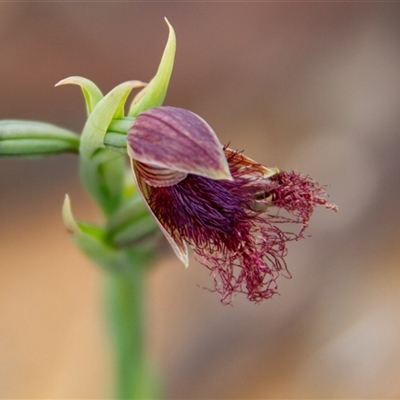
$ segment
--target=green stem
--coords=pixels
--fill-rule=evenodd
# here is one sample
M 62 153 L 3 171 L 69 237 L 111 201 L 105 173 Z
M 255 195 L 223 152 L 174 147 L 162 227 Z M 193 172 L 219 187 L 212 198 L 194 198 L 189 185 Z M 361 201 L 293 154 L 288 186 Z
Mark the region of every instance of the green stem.
M 122 399 L 145 399 L 154 398 L 156 392 L 154 382 L 147 368 L 145 349 L 143 301 L 145 278 L 147 268 L 137 264 L 129 266 L 129 272 L 120 272 L 113 274 L 108 274 L 108 300 L 109 314 L 112 330 L 117 361 L 117 383 L 118 387 L 117 398 Z

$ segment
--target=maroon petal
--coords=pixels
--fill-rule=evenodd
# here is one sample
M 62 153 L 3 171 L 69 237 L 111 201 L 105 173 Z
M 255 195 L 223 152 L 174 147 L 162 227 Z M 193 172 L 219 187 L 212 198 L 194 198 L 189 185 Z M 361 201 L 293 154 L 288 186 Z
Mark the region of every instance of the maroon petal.
M 178 183 L 186 177 L 187 173 L 176 171 L 147 164 L 135 161 L 135 167 L 137 170 L 137 172 L 145 182 L 151 186 L 159 187 L 162 186 L 171 186 Z
M 222 146 L 212 128 L 201 118 L 192 112 L 179 108 L 165 106 L 150 109 L 140 114 L 136 119 L 128 134 L 128 154 L 133 159 L 148 165 L 176 171 L 204 176 L 213 179 L 232 179 Z
M 137 163 L 133 160 L 131 160 L 132 169 L 135 182 L 138 189 L 144 201 L 152 215 L 153 215 L 161 230 L 164 234 L 174 251 L 177 256 L 187 268 L 188 267 L 189 261 L 187 245 L 181 236 L 172 236 L 168 229 L 153 211 L 149 204 L 149 200 L 152 187 L 146 183 L 146 182 L 142 177 L 137 167 Z

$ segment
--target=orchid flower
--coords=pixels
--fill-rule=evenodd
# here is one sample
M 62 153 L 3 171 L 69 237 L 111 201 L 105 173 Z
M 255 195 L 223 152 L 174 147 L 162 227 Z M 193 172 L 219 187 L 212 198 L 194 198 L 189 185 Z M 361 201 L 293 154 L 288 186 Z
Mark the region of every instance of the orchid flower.
M 279 275 L 290 277 L 284 257 L 287 253 L 287 242 L 301 238 L 316 205 L 320 205 L 336 210 L 336 206 L 327 202 L 324 188 L 307 176 L 294 172 L 281 172 L 276 168 L 268 168 L 252 160 L 239 152 L 223 146 L 210 126 L 202 118 L 191 112 L 180 108 L 162 106 L 149 109 L 138 115 L 128 133 L 127 148 L 137 186 L 150 211 L 180 260 L 188 267 L 188 245 L 192 248 L 198 261 L 209 269 L 214 279 L 214 289 L 220 294 L 222 303 L 231 303 L 235 293 L 245 293 L 250 301 L 257 302 L 271 298 L 277 291 L 277 279 Z M 300 225 L 297 233 L 285 230 L 285 226 L 288 222 Z
M 0 121 L 0 157 L 34 158 L 63 153 L 75 153 L 79 156 L 80 179 L 83 186 L 92 197 L 102 214 L 101 220 L 95 223 L 75 219 L 69 196 L 65 197 L 62 214 L 66 228 L 80 250 L 105 272 L 107 304 L 117 363 L 117 397 L 123 399 L 157 398 L 158 386 L 144 350 L 145 339 L 143 306 L 145 279 L 157 252 L 159 227 L 184 265 L 189 265 L 188 248 L 192 248 L 196 259 L 208 270 L 214 281 L 212 290 L 218 293 L 223 304 L 230 304 L 237 293 L 245 294 L 250 301 L 257 303 L 274 296 L 278 291 L 277 280 L 280 275 L 291 278 L 285 260 L 288 242 L 302 239 L 316 205 L 337 211 L 336 205 L 328 203 L 325 188 L 306 175 L 266 167 L 237 151 L 222 145 L 210 125 L 192 111 L 163 105 L 173 68 L 176 46 L 175 31 L 166 19 L 169 30 L 168 39 L 157 71 L 148 84 L 138 80 L 123 82 L 104 95 L 95 83 L 84 77 L 71 76 L 58 82 L 56 86 L 71 84 L 80 86 L 86 105 L 87 119 L 80 135 L 67 129 L 41 121 L 9 120 Z M 132 90 L 142 88 L 127 108 L 126 102 Z M 127 172 L 127 154 L 130 158 L 134 180 Z

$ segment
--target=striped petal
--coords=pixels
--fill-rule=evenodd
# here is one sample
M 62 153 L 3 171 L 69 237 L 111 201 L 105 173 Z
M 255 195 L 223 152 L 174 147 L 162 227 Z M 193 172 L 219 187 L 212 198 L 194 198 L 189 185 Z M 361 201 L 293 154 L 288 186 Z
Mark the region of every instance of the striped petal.
M 221 144 L 212 128 L 201 118 L 192 112 L 179 108 L 163 106 L 150 109 L 140 114 L 136 119 L 128 134 L 127 140 L 128 144 L 128 153 L 131 158 L 147 165 L 187 174 L 194 174 L 216 180 L 233 180 L 228 164 Z M 170 174 L 166 174 L 167 179 Z
M 185 266 L 188 267 L 189 262 L 188 251 L 187 246 L 184 240 L 179 236 L 177 236 L 174 239 L 164 226 L 161 220 L 156 216 L 152 210 L 149 205 L 149 198 L 151 189 L 150 186 L 141 175 L 141 168 L 135 160 L 131 159 L 131 163 L 135 182 L 150 212 L 153 216 L 158 224 L 161 230 L 167 239 L 175 253 Z

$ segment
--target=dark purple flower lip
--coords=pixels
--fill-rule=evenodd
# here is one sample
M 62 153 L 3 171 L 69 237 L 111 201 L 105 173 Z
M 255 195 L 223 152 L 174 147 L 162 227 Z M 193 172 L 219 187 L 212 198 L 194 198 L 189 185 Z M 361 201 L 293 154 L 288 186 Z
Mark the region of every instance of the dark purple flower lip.
M 188 265 L 188 245 L 192 247 L 198 261 L 207 267 L 214 279 L 214 290 L 218 292 L 223 303 L 229 304 L 236 293 L 244 293 L 252 301 L 257 303 L 277 293 L 277 279 L 280 275 L 291 277 L 286 266 L 287 242 L 302 238 L 315 207 L 321 205 L 336 211 L 337 207 L 327 202 L 325 189 L 309 177 L 295 172 L 281 172 L 276 168 L 268 168 L 233 150 L 222 146 L 208 124 L 191 112 L 170 107 L 161 107 L 139 115 L 128 135 L 129 154 L 132 159 L 132 167 L 138 188 L 150 210 L 177 255 L 186 266 Z M 300 226 L 296 233 L 292 231 L 293 223 Z M 159 147 L 166 146 L 165 154 Z

